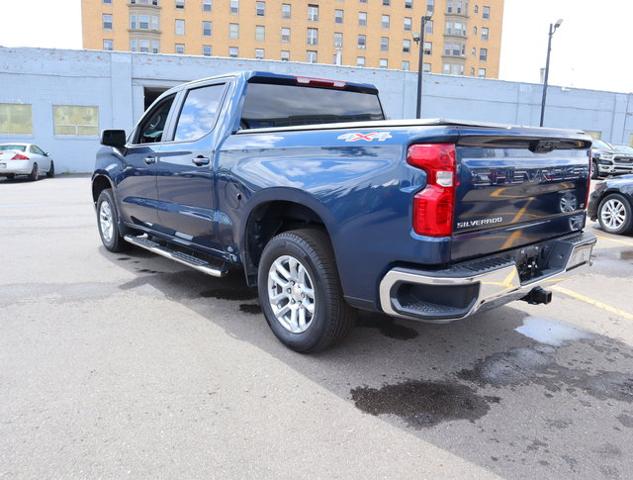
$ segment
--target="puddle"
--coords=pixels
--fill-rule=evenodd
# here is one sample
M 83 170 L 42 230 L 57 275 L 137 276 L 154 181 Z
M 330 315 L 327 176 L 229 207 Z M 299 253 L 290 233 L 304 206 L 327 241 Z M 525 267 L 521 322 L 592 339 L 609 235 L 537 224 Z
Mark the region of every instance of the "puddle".
M 380 315 L 370 314 L 366 314 L 362 313 L 359 317 L 356 324 L 358 327 L 371 328 L 377 329 L 380 333 L 389 338 L 401 340 L 408 340 L 416 338 L 419 335 L 417 330 L 397 323 L 392 318 Z
M 241 304 L 239 307 L 240 311 L 245 313 L 254 314 L 262 314 L 262 310 L 259 304 Z
M 356 407 L 365 412 L 375 416 L 386 414 L 396 415 L 401 418 L 410 426 L 417 429 L 431 427 L 444 421 L 455 420 L 465 420 L 474 421 L 482 417 L 489 411 L 491 403 L 497 403 L 501 400 L 497 397 L 487 397 L 477 394 L 475 390 L 468 386 L 456 383 L 409 380 L 398 384 L 386 385 L 380 388 L 360 387 L 351 390 L 351 395 Z
M 566 343 L 591 338 L 591 334 L 566 324 L 544 318 L 530 316 L 523 320 L 523 325 L 515 329 L 515 331 L 540 343 L 553 346 L 561 346 Z

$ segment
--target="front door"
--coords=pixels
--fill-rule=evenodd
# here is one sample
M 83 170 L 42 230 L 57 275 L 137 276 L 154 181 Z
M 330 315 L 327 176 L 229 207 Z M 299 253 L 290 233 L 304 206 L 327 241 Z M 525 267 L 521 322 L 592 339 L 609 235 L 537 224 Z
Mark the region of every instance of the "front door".
M 174 118 L 172 140 L 161 147 L 158 169 L 159 222 L 162 230 L 186 243 L 192 243 L 210 250 L 216 250 L 220 247 L 216 244 L 216 203 L 214 187 L 215 177 L 214 171 L 215 141 L 214 129 L 226 87 L 225 83 L 215 83 L 183 91 L 182 105 L 178 118 Z
M 169 114 L 175 98 L 175 94 L 163 99 L 147 112 L 135 130 L 129 143 L 123 153 L 123 161 L 122 176 L 118 184 L 117 191 L 122 218 L 127 223 L 142 226 L 153 229 L 158 222 L 158 216 L 157 164 Z

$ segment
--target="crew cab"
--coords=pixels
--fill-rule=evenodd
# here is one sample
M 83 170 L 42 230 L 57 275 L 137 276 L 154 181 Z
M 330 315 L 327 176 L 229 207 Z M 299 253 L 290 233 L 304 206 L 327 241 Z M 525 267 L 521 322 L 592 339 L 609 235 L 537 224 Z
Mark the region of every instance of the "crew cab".
M 147 111 L 128 137 L 122 130 L 104 130 L 91 186 L 102 243 L 112 252 L 133 244 L 218 278 L 239 266 L 248 285 L 257 286 L 264 315 L 275 335 L 290 348 L 304 353 L 322 350 L 344 337 L 353 325 L 358 308 L 425 322 L 446 323 L 518 299 L 548 304 L 552 294 L 544 288 L 588 265 L 596 238 L 584 230 L 589 189 L 591 139 L 581 132 L 442 120 L 387 121 L 375 86 L 258 72 L 242 72 L 187 83 L 165 92 Z

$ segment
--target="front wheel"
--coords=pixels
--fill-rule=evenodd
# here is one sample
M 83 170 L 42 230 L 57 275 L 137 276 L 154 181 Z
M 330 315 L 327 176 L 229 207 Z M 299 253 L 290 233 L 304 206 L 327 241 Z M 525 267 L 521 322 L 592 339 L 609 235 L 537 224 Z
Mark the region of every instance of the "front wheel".
M 268 323 L 276 337 L 284 344 L 293 350 L 304 353 L 321 351 L 333 345 L 345 337 L 353 326 L 356 312 L 344 300 L 333 251 L 327 234 L 323 230 L 310 228 L 285 232 L 276 236 L 266 245 L 260 261 L 258 273 L 258 286 L 260 303 Z
M 606 232 L 614 234 L 624 234 L 631 230 L 633 219 L 631 204 L 625 197 L 619 194 L 610 194 L 603 199 L 600 204 L 598 210 L 598 217 L 600 225 Z
M 55 176 L 55 170 L 54 163 L 55 162 L 51 161 L 49 170 L 46 175 L 48 179 L 49 178 L 54 178 Z
M 99 232 L 102 242 L 106 249 L 112 252 L 119 252 L 123 251 L 127 248 L 128 244 L 123 238 L 120 231 L 117 213 L 112 193 L 110 189 L 105 189 L 99 195 L 97 203 L 97 215 Z

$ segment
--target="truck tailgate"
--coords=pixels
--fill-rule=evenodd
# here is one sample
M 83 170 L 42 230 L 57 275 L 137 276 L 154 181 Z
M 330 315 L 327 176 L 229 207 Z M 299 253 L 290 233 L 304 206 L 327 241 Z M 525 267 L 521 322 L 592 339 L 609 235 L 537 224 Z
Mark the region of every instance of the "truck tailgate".
M 456 194 L 453 236 L 451 250 L 451 260 L 455 261 L 516 248 L 581 230 L 585 223 L 585 212 L 590 176 L 588 151 L 590 144 L 589 139 L 552 138 L 535 136 L 540 130 L 530 129 L 531 135 L 493 138 L 479 135 L 461 137 L 457 145 L 458 179 Z

